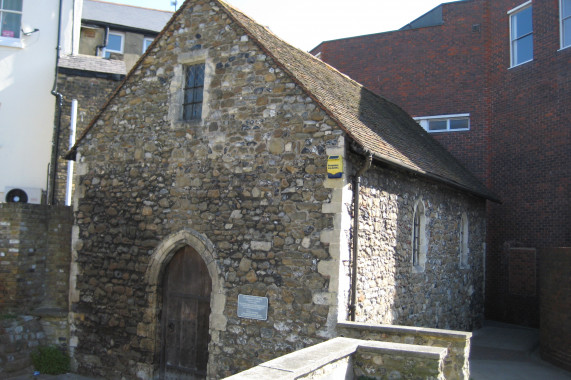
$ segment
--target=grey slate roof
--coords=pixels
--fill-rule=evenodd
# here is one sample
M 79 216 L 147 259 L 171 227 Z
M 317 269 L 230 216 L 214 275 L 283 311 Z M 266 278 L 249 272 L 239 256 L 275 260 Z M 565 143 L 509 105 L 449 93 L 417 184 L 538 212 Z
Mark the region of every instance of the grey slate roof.
M 59 66 L 63 68 L 73 69 L 110 74 L 126 75 L 126 69 L 125 62 L 121 60 L 104 59 L 99 57 L 82 55 L 77 55 L 71 56 L 62 56 L 59 60 Z
M 220 0 L 211 0 L 220 6 L 266 54 L 272 57 L 275 63 L 281 67 L 341 127 L 354 142 L 373 155 L 374 162 L 383 163 L 451 186 L 483 198 L 498 201 L 497 197 L 493 194 L 470 172 L 466 169 L 441 145 L 422 128 L 400 107 L 377 95 L 317 58 L 288 44 L 241 12 Z M 74 159 L 77 147 L 96 122 L 107 106 L 120 90 L 120 85 L 111 96 L 100 112 L 91 122 L 74 146 L 64 157 Z M 187 7 L 191 6 L 193 0 L 186 0 L 152 44 L 156 44 L 162 38 L 169 38 L 167 31 L 177 17 L 181 17 Z M 124 81 L 128 81 L 131 74 L 136 71 L 136 65 Z M 151 49 L 140 58 L 139 65 Z
M 85 0 L 83 5 L 82 20 L 87 21 L 93 21 L 108 24 L 156 32 L 160 32 L 172 16 L 173 12 L 139 7 L 93 0 Z

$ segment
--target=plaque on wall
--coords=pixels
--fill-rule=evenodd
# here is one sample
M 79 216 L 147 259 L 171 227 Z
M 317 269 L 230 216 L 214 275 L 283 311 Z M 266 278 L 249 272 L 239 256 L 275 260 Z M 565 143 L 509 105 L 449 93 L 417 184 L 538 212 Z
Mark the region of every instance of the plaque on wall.
M 239 294 L 238 297 L 238 309 L 237 313 L 239 318 L 246 318 L 260 320 L 267 320 L 268 304 L 268 297 L 262 297 Z

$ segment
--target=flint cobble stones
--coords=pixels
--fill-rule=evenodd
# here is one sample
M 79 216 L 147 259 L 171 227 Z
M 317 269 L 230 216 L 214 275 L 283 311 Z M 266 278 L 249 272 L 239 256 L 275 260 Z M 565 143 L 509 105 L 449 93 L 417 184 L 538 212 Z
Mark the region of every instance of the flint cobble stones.
M 199 1 L 166 32 L 168 38 L 163 38 L 125 84 L 85 140 L 80 152 L 76 215 L 77 235 L 74 245 L 77 254 L 76 301 L 72 303 L 74 361 L 80 371 L 111 377 L 145 377 L 157 369 L 160 350 L 159 336 L 143 331 L 159 323 L 157 314 L 144 313 L 148 300 L 145 276 L 153 250 L 168 236 L 184 229 L 189 229 L 208 239 L 214 246 L 214 261 L 220 277 L 214 279 L 224 296 L 224 321 L 211 324 L 209 377 L 228 375 L 283 354 L 321 341 L 329 336 L 327 321 L 330 305 L 314 303 L 314 295 L 329 292 L 329 278 L 316 270 L 320 261 L 329 259 L 328 244 L 320 241 L 320 233 L 333 228 L 333 215 L 322 213 L 322 205 L 330 201 L 332 191 L 324 186 L 328 147 L 342 147 L 344 137 L 329 118 L 286 74 L 213 4 Z M 181 63 L 195 59 L 206 61 L 205 99 L 202 122 L 181 122 L 177 112 L 175 84 L 180 82 Z M 268 321 L 241 319 L 236 316 L 238 294 L 269 297 Z M 140 374 L 136 368 L 147 368 Z
M 485 201 L 391 171 L 372 167 L 361 180 L 359 264 L 356 320 L 360 322 L 441 328 L 469 331 L 481 325 L 483 318 L 483 262 L 485 235 Z M 425 268 L 421 271 L 412 269 L 412 236 L 414 205 L 420 201 L 424 204 L 426 220 L 425 237 L 427 248 Z M 467 215 L 468 225 L 469 264 L 463 268 L 460 264 L 460 242 L 459 225 L 463 214 Z

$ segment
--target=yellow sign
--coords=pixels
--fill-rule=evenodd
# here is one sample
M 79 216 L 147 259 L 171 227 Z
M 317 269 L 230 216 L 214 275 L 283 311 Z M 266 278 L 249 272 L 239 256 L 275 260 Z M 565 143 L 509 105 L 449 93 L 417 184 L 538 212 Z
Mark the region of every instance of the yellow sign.
M 343 160 L 341 156 L 328 156 L 327 169 L 328 174 L 328 178 L 341 178 L 343 174 Z

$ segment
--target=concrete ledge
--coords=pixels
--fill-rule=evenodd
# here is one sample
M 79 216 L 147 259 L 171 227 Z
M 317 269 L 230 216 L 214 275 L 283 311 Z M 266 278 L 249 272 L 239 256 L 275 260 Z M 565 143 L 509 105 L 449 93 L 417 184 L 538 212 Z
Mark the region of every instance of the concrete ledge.
M 466 340 L 472 337 L 472 333 L 454 330 L 445 330 L 439 329 L 418 327 L 394 325 L 384 325 L 380 324 L 376 325 L 356 322 L 341 322 L 336 325 L 340 328 L 348 328 L 356 330 L 364 330 L 373 332 L 397 334 L 413 334 L 428 335 L 436 337 L 444 337 L 448 339 Z
M 448 349 L 440 347 L 429 347 L 387 342 L 367 341 L 340 337 L 295 352 L 267 362 L 253 368 L 227 378 L 229 380 L 243 380 L 268 379 L 277 377 L 281 379 L 298 379 L 309 375 L 329 365 L 345 359 L 357 353 L 371 353 L 379 355 L 391 355 L 405 357 L 409 359 L 413 358 L 426 359 L 440 363 L 446 355 Z M 311 378 L 327 378 L 327 372 Z M 351 371 L 349 364 L 346 371 Z

